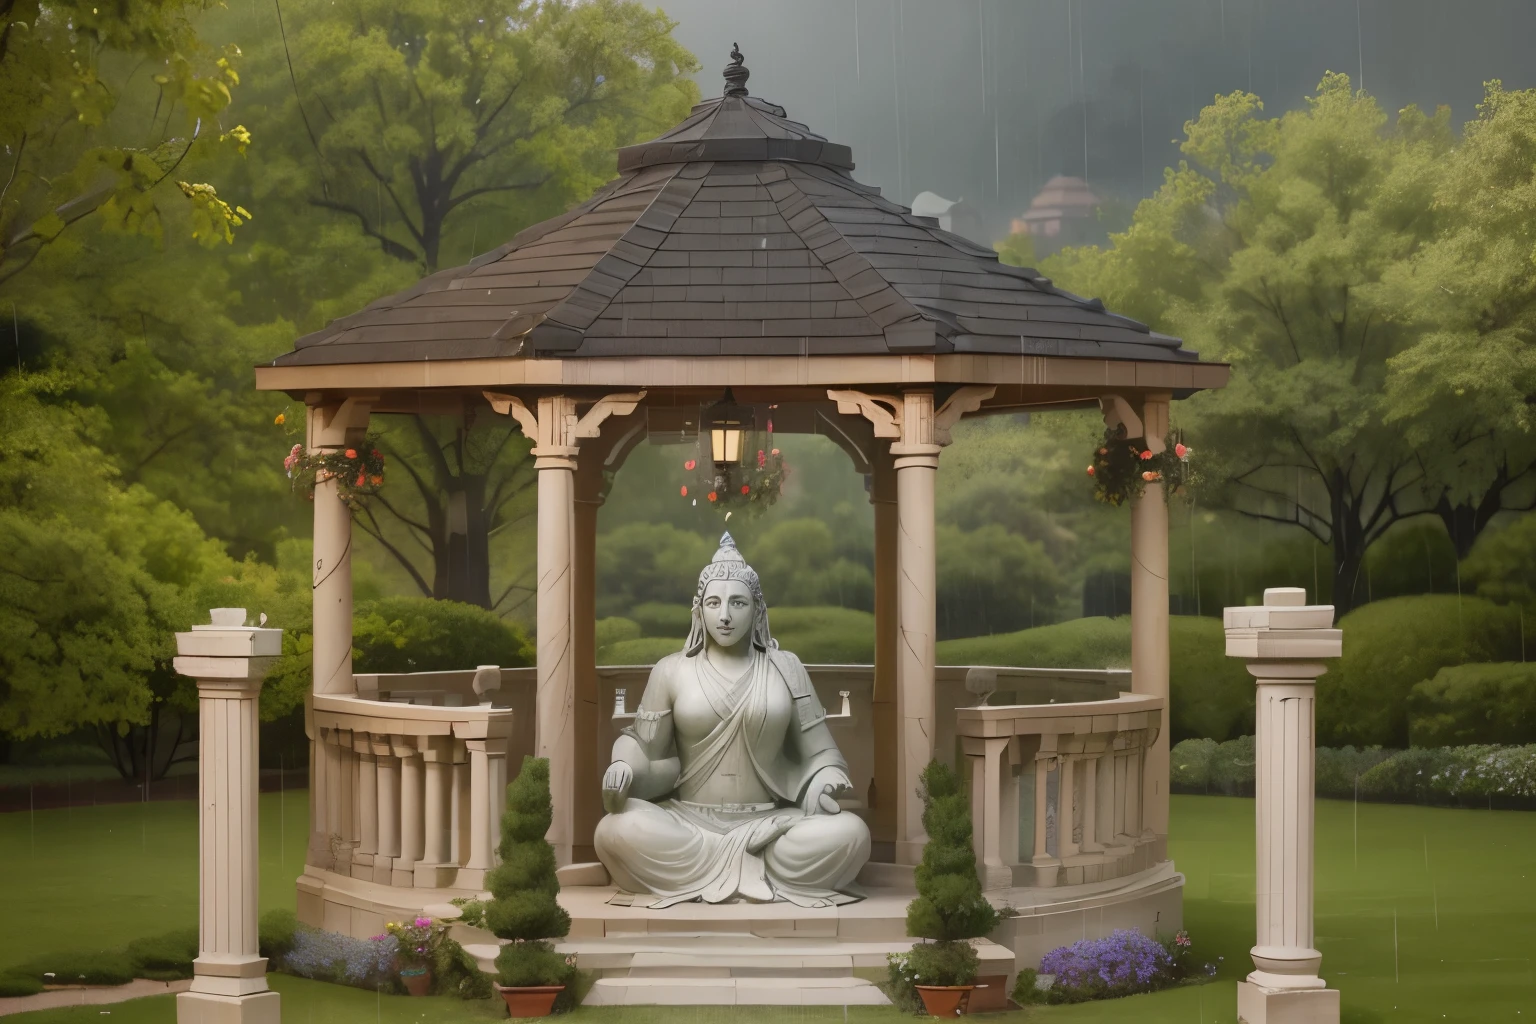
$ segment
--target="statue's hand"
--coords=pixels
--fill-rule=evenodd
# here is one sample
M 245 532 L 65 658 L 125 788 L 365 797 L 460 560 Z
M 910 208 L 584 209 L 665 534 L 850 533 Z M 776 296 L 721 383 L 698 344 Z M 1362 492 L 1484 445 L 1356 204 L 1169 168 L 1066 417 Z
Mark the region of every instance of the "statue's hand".
M 837 795 L 853 792 L 851 781 L 843 769 L 832 766 L 827 766 L 818 771 L 807 787 L 802 803 L 802 808 L 807 816 L 818 814 L 840 814 L 841 807 L 837 802 Z
M 602 796 L 605 809 L 610 813 L 618 813 L 622 811 L 627 800 L 634 780 L 633 769 L 626 761 L 614 761 L 606 771 L 602 781 Z

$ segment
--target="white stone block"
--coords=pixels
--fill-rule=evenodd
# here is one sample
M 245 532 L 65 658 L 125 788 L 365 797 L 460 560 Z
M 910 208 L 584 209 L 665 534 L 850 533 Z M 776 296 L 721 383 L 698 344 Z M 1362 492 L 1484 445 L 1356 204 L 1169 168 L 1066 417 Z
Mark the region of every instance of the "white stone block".
M 1285 606 L 1301 606 L 1306 604 L 1306 591 L 1302 588 L 1265 588 L 1263 600 L 1263 604 L 1270 607 Z
M 197 679 L 218 680 L 260 680 L 278 659 L 274 657 L 233 657 L 177 656 L 173 662 L 176 673 Z
M 198 625 L 193 626 L 191 632 L 176 633 L 177 653 L 184 656 L 243 657 L 276 656 L 282 653 L 281 644 L 282 630 L 261 628 L 230 628 Z
M 1238 983 L 1238 1018 L 1248 1024 L 1340 1024 L 1340 993 L 1335 989 L 1272 990 L 1245 981 Z

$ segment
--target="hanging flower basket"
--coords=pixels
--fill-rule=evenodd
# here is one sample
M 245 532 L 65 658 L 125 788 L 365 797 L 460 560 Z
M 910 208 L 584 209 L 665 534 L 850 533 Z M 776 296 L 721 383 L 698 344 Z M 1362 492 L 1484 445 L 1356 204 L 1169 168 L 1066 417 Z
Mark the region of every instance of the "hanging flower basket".
M 1183 443 L 1181 432 L 1172 432 L 1164 439 L 1164 450 L 1155 454 L 1146 445 L 1145 438 L 1126 438 L 1123 425 L 1107 429 L 1086 471 L 1093 481 L 1095 500 L 1116 507 L 1143 494 L 1148 483 L 1159 482 L 1163 484 L 1165 497 L 1182 492 L 1195 482 L 1195 475 L 1189 461 L 1194 451 Z
M 331 448 L 309 451 L 300 443 L 294 443 L 283 463 L 295 492 L 302 492 L 312 501 L 317 483 L 335 479 L 338 496 L 350 505 L 355 504 L 359 498 L 376 493 L 384 482 L 384 458 L 376 446 L 376 435 L 370 435 L 361 446 Z
M 680 497 L 694 505 L 706 505 L 724 514 L 758 515 L 779 499 L 788 471 L 780 450 L 772 446 L 772 432 L 750 434 L 741 464 L 718 464 L 712 461 L 702 447 L 682 463 L 683 481 L 679 488 Z

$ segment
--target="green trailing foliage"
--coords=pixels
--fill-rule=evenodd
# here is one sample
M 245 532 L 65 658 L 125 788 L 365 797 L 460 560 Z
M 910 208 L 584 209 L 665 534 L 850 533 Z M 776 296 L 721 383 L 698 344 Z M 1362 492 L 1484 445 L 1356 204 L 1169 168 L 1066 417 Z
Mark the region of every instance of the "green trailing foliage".
M 563 938 L 570 930 L 570 916 L 557 902 L 558 884 L 554 851 L 545 837 L 552 820 L 548 759 L 527 756 L 517 777 L 508 785 L 507 806 L 501 820 L 500 862 L 488 876 L 487 885 L 494 898 L 485 905 L 484 922 L 496 936 L 513 941 L 502 949 L 496 960 L 497 975 L 503 986 L 570 985 L 575 970 L 548 940 Z

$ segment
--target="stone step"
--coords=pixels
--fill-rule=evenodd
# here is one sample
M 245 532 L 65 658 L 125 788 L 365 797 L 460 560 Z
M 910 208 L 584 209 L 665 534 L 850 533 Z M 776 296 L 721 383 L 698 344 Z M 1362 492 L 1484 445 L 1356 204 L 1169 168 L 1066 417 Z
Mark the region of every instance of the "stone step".
M 749 977 L 701 977 L 672 974 L 662 975 L 604 977 L 597 980 L 584 1001 L 585 1006 L 618 1005 L 821 1005 L 827 1006 L 888 1005 L 890 1000 L 870 981 L 850 976 L 828 977 L 813 975 Z

